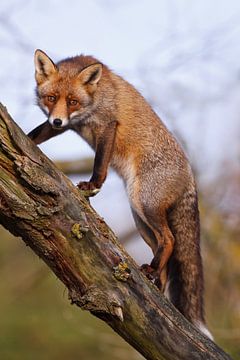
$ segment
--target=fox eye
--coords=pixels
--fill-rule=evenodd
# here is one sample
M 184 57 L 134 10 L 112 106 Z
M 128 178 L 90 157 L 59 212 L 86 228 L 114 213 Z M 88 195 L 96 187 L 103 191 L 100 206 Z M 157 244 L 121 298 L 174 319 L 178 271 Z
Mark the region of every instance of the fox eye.
M 78 104 L 78 101 L 74 99 L 70 99 L 68 102 L 68 103 L 70 106 L 74 106 Z
M 48 101 L 53 103 L 54 102 L 56 101 L 56 97 L 54 96 L 48 96 Z

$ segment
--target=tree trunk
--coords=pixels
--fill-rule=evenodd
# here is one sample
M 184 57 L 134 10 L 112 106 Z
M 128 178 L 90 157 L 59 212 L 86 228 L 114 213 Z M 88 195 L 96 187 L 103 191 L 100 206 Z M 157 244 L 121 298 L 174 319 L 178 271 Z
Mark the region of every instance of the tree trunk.
M 208 339 L 189 323 L 144 275 L 139 271 L 138 267 L 118 242 L 114 234 L 79 191 L 71 182 L 33 143 L 12 120 L 4 107 L 0 106 L 0 223 L 15 235 L 20 236 L 24 241 L 35 253 L 41 257 L 68 289 L 71 302 L 90 312 L 107 323 L 121 336 L 136 349 L 147 359 L 166 359 L 173 360 L 186 359 L 190 360 L 201 359 L 231 359 L 218 346 Z M 109 208 L 113 209 L 115 204 L 109 204 Z

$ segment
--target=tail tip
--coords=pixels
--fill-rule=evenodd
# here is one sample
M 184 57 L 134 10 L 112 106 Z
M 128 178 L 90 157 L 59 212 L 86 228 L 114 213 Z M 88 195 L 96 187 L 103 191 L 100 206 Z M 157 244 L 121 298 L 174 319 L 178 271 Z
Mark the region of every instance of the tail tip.
M 206 325 L 199 321 L 196 324 L 197 328 L 211 340 L 214 341 L 213 335 L 211 333 L 206 326 Z

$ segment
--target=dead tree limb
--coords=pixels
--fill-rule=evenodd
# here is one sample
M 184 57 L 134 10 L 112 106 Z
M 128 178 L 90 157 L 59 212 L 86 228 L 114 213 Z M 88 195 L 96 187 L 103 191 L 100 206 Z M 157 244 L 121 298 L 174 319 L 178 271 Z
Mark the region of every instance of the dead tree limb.
M 121 336 L 136 349 L 147 359 L 155 360 L 160 359 L 178 360 L 183 359 L 193 360 L 202 359 L 231 359 L 219 347 L 200 333 L 163 297 L 155 286 L 141 274 L 137 266 L 118 242 L 112 231 L 90 205 L 66 176 L 58 170 L 54 164 L 40 151 L 12 120 L 4 107 L 0 106 L 0 223 L 15 235 L 20 236 L 33 251 L 41 257 L 68 289 L 71 302 L 90 312 L 107 323 Z

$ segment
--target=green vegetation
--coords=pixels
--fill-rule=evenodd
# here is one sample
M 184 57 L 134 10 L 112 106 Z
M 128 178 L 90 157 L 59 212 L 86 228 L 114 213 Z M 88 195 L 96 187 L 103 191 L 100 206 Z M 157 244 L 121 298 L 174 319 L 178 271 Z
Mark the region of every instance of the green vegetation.
M 66 289 L 41 260 L 18 239 L 13 238 L 9 233 L 1 228 L 0 261 L 1 276 L 0 291 L 1 302 L 0 311 L 0 359 L 5 360 L 44 360 L 65 359 L 72 360 L 79 359 L 96 360 L 111 359 L 122 360 L 129 359 L 138 360 L 143 358 L 104 323 L 85 311 L 81 310 L 75 306 L 71 306 L 68 300 L 68 294 Z
M 210 328 L 213 333 L 216 343 L 218 344 L 236 360 L 240 359 L 240 265 L 240 244 L 239 240 L 240 236 L 240 227 L 236 224 L 232 225 L 228 218 L 227 214 L 222 215 L 212 208 L 202 206 L 202 227 L 203 249 L 203 255 L 205 268 L 206 296 L 206 316 Z

